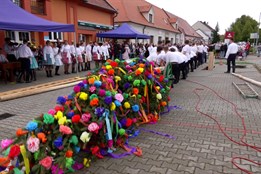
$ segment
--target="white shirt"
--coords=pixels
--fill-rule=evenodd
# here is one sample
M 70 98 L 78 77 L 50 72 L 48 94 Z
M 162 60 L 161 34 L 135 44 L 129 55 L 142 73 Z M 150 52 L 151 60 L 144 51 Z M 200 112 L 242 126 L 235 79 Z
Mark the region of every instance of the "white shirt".
M 44 60 L 48 60 L 47 59 L 46 55 L 49 54 L 51 58 L 54 58 L 54 52 L 52 47 L 50 46 L 48 46 L 46 45 L 43 50 L 44 58 Z
M 18 48 L 18 53 L 19 57 L 25 58 L 29 58 L 33 57 L 33 54 L 31 50 L 27 45 L 28 44 L 24 44 Z
M 84 53 L 85 49 L 83 48 L 86 48 L 82 45 L 78 47 L 80 48 L 82 55 Z
M 237 54 L 238 50 L 238 45 L 237 44 L 233 42 L 234 43 L 229 44 L 227 52 L 225 58 L 228 58 L 230 54 Z
M 109 56 L 108 46 L 104 45 L 102 45 L 101 48 L 101 53 L 105 56 Z
M 190 46 L 187 44 L 182 48 L 182 53 L 187 57 L 188 61 L 190 60 L 190 56 L 191 50 Z
M 71 52 L 73 54 L 77 53 L 76 52 L 75 46 L 73 45 L 70 46 Z
M 204 46 L 202 45 L 198 45 L 197 49 L 198 48 L 197 52 L 198 51 L 199 53 L 203 53 L 204 49 Z
M 91 54 L 92 47 L 89 43 L 86 47 L 86 51 L 85 49 L 87 55 L 90 56 Z
M 98 53 L 98 46 L 94 45 L 93 48 L 92 52 L 94 53 Z
M 57 58 L 61 58 L 61 53 L 62 52 L 58 53 L 59 52 L 59 48 L 58 47 L 54 47 L 53 49 L 54 57 Z
M 173 52 L 173 53 L 178 55 L 177 59 L 178 57 L 178 63 L 180 64 L 184 62 L 186 62 L 186 57 L 183 53 L 179 52 L 175 51 L 177 52 Z
M 198 49 L 196 45 L 195 45 L 191 47 L 191 51 L 192 51 L 196 54 Z
M 179 56 L 180 57 L 177 53 L 176 55 L 175 52 L 168 51 L 165 56 L 166 62 L 166 64 L 171 63 L 179 63 L 179 58 L 180 60 Z
M 156 64 L 159 65 L 160 65 L 160 64 L 162 60 L 165 61 L 165 52 L 163 51 L 161 51 L 160 55 L 159 53 L 156 59 Z
M 80 56 L 81 58 L 82 54 L 82 49 L 80 47 L 76 47 L 76 56 Z
M 148 48 L 149 54 L 150 56 L 153 52 L 153 46 L 151 44 Z
M 156 52 L 152 52 L 147 58 L 148 61 L 151 62 L 156 62 L 157 56 L 158 56 Z

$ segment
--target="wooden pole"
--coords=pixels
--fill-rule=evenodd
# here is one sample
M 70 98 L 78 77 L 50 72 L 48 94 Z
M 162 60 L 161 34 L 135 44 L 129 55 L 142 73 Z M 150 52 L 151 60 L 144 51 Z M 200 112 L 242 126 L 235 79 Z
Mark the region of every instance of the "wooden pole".
M 209 59 L 208 66 L 208 70 L 213 70 L 215 62 L 215 59 L 214 52 L 209 52 Z
M 241 75 L 239 74 L 233 73 L 231 74 L 239 78 L 251 83 L 257 86 L 261 87 L 261 82 L 248 78 Z

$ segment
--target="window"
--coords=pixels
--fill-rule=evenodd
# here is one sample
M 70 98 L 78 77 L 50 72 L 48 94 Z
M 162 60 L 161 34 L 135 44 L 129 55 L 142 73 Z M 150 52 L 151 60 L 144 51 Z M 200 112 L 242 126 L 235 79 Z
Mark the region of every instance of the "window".
M 10 38 L 12 41 L 16 41 L 15 32 L 13 31 L 6 31 L 6 37 Z
M 170 42 L 171 42 L 172 45 L 174 43 L 174 39 L 172 37 Z
M 11 0 L 13 3 L 20 7 L 22 7 L 22 4 L 20 0 Z
M 153 23 L 153 15 L 151 14 L 149 14 L 149 22 L 152 23 Z
M 98 37 L 98 43 L 103 43 L 104 42 L 104 38 Z M 103 33 L 105 31 L 98 31 L 98 33 Z
M 19 41 L 27 40 L 28 42 L 30 39 L 29 32 L 19 32 Z
M 162 37 L 160 35 L 158 38 L 158 41 L 162 41 Z
M 31 0 L 31 13 L 38 14 L 43 14 L 41 15 L 45 14 L 45 1 L 43 0 Z
M 61 42 L 63 40 L 63 36 L 62 32 L 49 32 L 49 39 L 46 40 L 56 41 L 58 38 Z

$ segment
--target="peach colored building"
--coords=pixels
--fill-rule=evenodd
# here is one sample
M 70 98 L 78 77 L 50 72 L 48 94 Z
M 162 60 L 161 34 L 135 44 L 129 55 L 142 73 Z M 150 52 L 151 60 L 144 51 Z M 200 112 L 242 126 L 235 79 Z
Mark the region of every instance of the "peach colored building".
M 105 0 L 10 0 L 27 11 L 39 17 L 56 22 L 64 23 L 69 24 L 74 24 L 75 28 L 76 38 L 76 42 L 83 41 L 87 42 L 96 40 L 96 33 L 103 32 L 108 30 L 113 29 L 114 19 L 116 15 L 116 10 Z M 61 41 L 67 40 L 70 42 L 74 40 L 74 33 L 48 32 L 30 32 L 26 31 L 22 32 L 12 31 L 0 31 L 0 45 L 3 45 L 5 37 L 9 37 L 16 42 L 20 42 L 24 39 L 35 40 L 36 44 L 44 45 L 45 41 L 48 40 L 55 41 L 57 38 Z

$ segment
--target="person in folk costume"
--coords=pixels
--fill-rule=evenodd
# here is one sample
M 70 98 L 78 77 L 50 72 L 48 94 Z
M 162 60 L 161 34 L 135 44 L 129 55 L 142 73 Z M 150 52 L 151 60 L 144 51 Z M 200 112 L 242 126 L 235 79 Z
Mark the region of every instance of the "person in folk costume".
M 85 42 L 81 42 L 79 45 L 79 47 L 81 51 L 82 57 L 82 61 L 80 66 L 79 62 L 80 63 L 78 59 L 78 71 L 84 71 L 83 64 L 84 66 L 86 54 L 85 46 Z
M 99 68 L 99 62 L 101 61 L 100 52 L 99 51 L 100 47 L 97 42 L 95 42 L 93 47 L 92 50 L 92 55 L 93 59 L 95 62 L 96 69 L 97 68 Z
M 85 66 L 84 70 L 87 71 L 87 70 L 91 70 L 91 66 L 92 56 L 92 42 L 90 41 L 87 45 L 85 51 L 86 51 L 85 62 Z
M 196 69 L 197 67 L 197 49 L 198 51 L 196 43 L 194 42 L 191 47 L 191 55 L 193 56 L 194 54 L 194 57 L 192 58 L 194 62 L 194 68 L 192 69 Z
M 43 50 L 44 58 L 44 63 L 47 77 L 53 77 L 52 75 L 52 71 L 55 60 L 54 59 L 54 54 L 53 49 L 51 45 L 51 43 L 48 39 L 48 41 L 46 41 L 46 44 Z
M 130 49 L 128 44 L 126 43 L 124 46 L 124 51 L 122 55 L 122 59 L 125 60 L 126 60 L 130 59 L 129 55 L 130 53 Z
M 102 61 L 104 62 L 111 57 L 109 57 L 109 52 L 108 47 L 106 42 L 105 41 L 101 47 L 101 52 L 103 59 Z
M 163 63 L 165 59 L 165 51 L 164 51 L 162 46 L 158 46 L 157 49 L 156 53 L 157 52 L 156 64 L 156 68 L 157 67 L 163 66 Z
M 81 69 L 83 69 L 83 60 L 82 55 L 83 53 L 81 47 L 80 49 L 80 45 L 78 42 L 76 45 L 76 56 L 78 63 L 78 72 L 81 72 Z
M 28 43 L 28 47 L 30 47 L 33 54 L 33 56 L 31 60 L 30 70 L 31 69 L 30 73 L 31 79 L 29 80 L 33 81 L 36 81 L 36 73 L 35 69 L 38 69 L 38 64 L 36 59 L 37 55 L 38 55 L 37 50 L 35 45 L 30 45 L 32 44 Z
M 189 40 L 187 40 L 185 41 L 185 45 L 182 49 L 182 53 L 186 56 L 187 59 L 186 62 L 186 69 L 188 75 L 189 72 L 189 65 L 191 65 L 191 71 L 193 71 L 193 59 L 191 62 L 191 48 L 189 44 Z M 192 61 L 192 65 L 191 63 Z
M 72 66 L 72 71 L 70 72 L 75 73 L 76 73 L 76 66 L 77 62 L 76 53 L 76 49 L 73 41 L 71 45 L 70 44 L 71 52 Z
M 68 45 L 68 41 L 65 41 L 63 46 L 62 47 L 61 51 L 62 55 L 62 61 L 64 65 L 64 74 L 70 74 L 69 71 L 70 64 L 72 63 L 71 56 L 71 48 L 69 44 Z
M 57 76 L 61 75 L 58 73 L 60 66 L 64 65 L 63 64 L 62 61 L 61 50 L 61 46 L 57 44 L 59 43 L 56 43 L 54 44 L 53 53 L 54 51 L 55 64 L 56 68 L 55 66 L 55 75 Z

